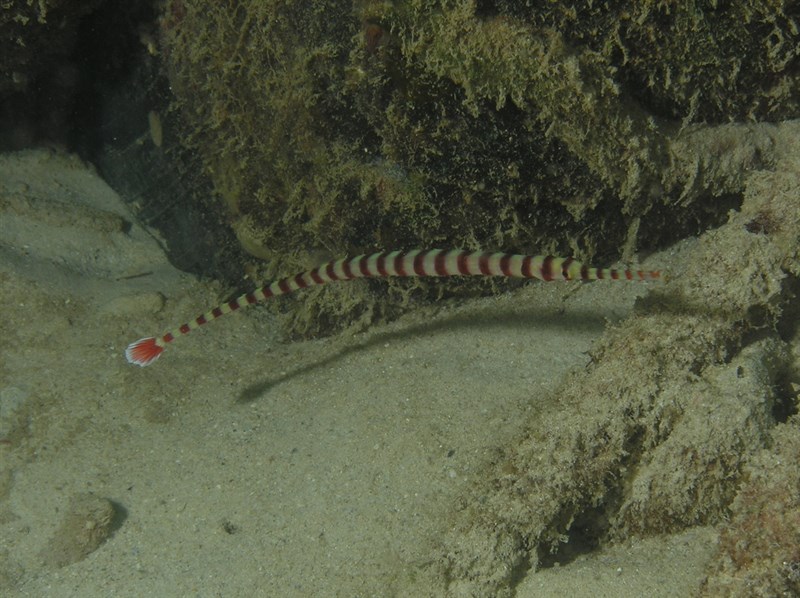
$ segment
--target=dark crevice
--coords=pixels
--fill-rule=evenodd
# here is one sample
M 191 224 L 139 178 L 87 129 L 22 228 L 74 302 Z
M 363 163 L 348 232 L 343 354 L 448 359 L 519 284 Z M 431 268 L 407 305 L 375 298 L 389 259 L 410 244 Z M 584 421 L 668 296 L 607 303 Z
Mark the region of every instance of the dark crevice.
M 774 394 L 773 399 L 772 414 L 776 422 L 780 423 L 784 423 L 792 416 L 796 414 L 798 410 L 797 399 L 797 392 L 795 389 L 800 379 L 797 372 L 792 372 L 788 370 L 780 371 L 774 383 L 773 390 Z
M 129 204 L 141 222 L 157 231 L 165 242 L 163 246 L 170 262 L 179 269 L 205 277 L 223 279 L 236 286 L 241 279 L 242 253 L 198 157 L 181 145 L 182 124 L 171 106 L 173 99 L 155 44 L 158 28 L 156 4 L 151 0 L 123 3 L 110 0 L 82 20 L 73 60 L 81 68 L 76 92 L 67 147 L 96 166 L 103 178 Z M 161 145 L 155 143 L 151 128 L 154 120 L 162 125 L 163 141 Z M 142 42 L 149 38 L 150 46 Z
M 795 276 L 789 275 L 783 284 L 783 293 L 782 310 L 779 318 L 776 324 L 776 330 L 782 340 L 789 342 L 797 336 L 800 325 L 800 280 Z
M 520 560 L 512 569 L 509 575 L 508 582 L 509 587 L 513 590 L 517 588 L 518 585 L 524 581 L 532 569 L 532 564 L 530 552 L 525 551 L 524 555 Z
M 555 566 L 563 566 L 572 562 L 579 557 L 595 551 L 608 530 L 607 503 L 596 507 L 587 509 L 578 515 L 566 533 L 567 541 L 559 544 L 557 549 L 553 552 L 542 555 L 539 561 L 539 568 L 551 568 Z

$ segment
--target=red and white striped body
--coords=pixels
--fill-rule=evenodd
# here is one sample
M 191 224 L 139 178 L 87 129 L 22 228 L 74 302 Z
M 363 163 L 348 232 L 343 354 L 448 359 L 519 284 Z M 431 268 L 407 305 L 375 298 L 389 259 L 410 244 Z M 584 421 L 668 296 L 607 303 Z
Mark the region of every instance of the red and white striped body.
M 434 249 L 378 253 L 336 260 L 297 275 L 279 280 L 221 305 L 158 338 L 147 337 L 133 343 L 125 350 L 128 362 L 143 366 L 149 365 L 158 358 L 168 343 L 223 315 L 262 301 L 308 287 L 358 278 L 430 276 L 499 276 L 517 278 L 536 278 L 544 281 L 563 280 L 658 280 L 661 275 L 659 271 L 603 269 L 586 266 L 574 259 L 549 256 L 535 256 L 501 253 L 473 252 L 454 250 L 447 251 Z

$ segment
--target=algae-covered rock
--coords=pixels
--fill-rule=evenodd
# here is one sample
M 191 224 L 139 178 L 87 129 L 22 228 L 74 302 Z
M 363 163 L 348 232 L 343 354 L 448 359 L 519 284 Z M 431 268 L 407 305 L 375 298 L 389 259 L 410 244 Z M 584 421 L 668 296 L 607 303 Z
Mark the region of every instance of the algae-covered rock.
M 755 144 L 755 151 L 744 155 L 735 149 L 751 132 L 729 121 L 795 117 L 800 95 L 796 81 L 798 29 L 779 5 L 746 2 L 673 4 L 608 2 L 552 3 L 459 0 L 388 2 L 248 2 L 210 4 L 196 0 L 168 1 L 161 23 L 161 44 L 178 109 L 185 119 L 184 142 L 199 151 L 220 197 L 243 248 L 265 261 L 259 277 L 266 279 L 314 266 L 320 258 L 390 248 L 450 246 L 575 254 L 586 260 L 632 259 L 637 249 L 649 249 L 723 220 L 728 209 L 741 200 L 742 171 L 770 163 L 770 139 Z M 294 330 L 309 333 L 329 330 L 360 317 L 372 319 L 397 312 L 397 297 L 433 295 L 429 283 L 389 283 L 389 294 L 369 292 L 385 283 L 319 290 L 303 298 L 306 310 L 295 314 Z M 437 291 L 465 293 L 487 283 L 435 282 Z
M 434 575 L 456 595 L 506 595 L 526 571 L 569 560 L 569 555 L 652 534 L 672 534 L 693 526 L 722 525 L 732 508 L 736 519 L 723 531 L 723 547 L 707 584 L 710 594 L 749 595 L 775 595 L 774 588 L 796 588 L 797 553 L 796 528 L 797 468 L 774 465 L 774 460 L 792 462 L 796 446 L 785 438 L 797 428 L 784 423 L 797 409 L 797 280 L 800 244 L 800 146 L 797 142 L 798 123 L 784 123 L 776 139 L 781 157 L 774 170 L 749 174 L 743 206 L 724 226 L 706 233 L 682 251 L 671 282 L 639 305 L 636 315 L 609 331 L 594 348 L 587 368 L 567 376 L 553 400 L 537 409 L 521 437 L 480 477 L 450 526 L 438 560 L 431 559 Z M 786 508 L 787 530 L 773 521 Z M 764 499 L 755 500 L 756 488 L 766 487 Z M 773 443 L 783 443 L 783 447 L 769 452 Z M 752 554 L 745 537 L 752 535 Z M 772 556 L 767 545 L 780 549 Z
M 747 468 L 747 477 L 731 506 L 730 520 L 723 526 L 717 553 L 708 570 L 708 576 L 702 587 L 702 596 L 788 596 L 800 594 L 800 465 L 800 430 L 797 419 L 793 419 L 775 429 L 773 447 L 758 454 Z

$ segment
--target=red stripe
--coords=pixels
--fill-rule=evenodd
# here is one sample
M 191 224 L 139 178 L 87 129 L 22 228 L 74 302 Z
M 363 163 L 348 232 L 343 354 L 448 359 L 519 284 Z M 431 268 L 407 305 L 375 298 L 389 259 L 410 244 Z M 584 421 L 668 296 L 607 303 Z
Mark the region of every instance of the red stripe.
M 406 271 L 404 265 L 404 254 L 401 253 L 394 257 L 394 268 L 398 276 L 404 277 L 410 275 Z
M 423 251 L 415 256 L 413 262 L 413 268 L 415 273 L 419 276 L 425 276 L 426 272 L 424 266 L 424 259 L 428 252 Z
M 354 261 L 349 259 L 344 261 L 342 265 L 342 269 L 346 279 L 350 279 L 355 278 L 351 267 L 352 266 L 351 262 Z
M 552 268 L 553 256 L 546 256 L 543 261 L 541 269 L 541 275 L 543 280 L 548 281 L 552 281 L 553 277 Z
M 580 275 L 582 280 L 589 280 L 589 267 L 585 265 L 582 265 Z
M 205 317 L 205 315 L 200 315 L 202 316 L 198 316 L 195 320 L 195 323 L 199 325 L 203 325 L 207 323 L 207 321 Z M 218 317 L 220 316 L 216 316 L 214 317 Z M 218 311 L 218 308 L 214 308 L 217 309 Z M 213 314 L 213 309 L 212 312 Z
M 565 280 L 571 280 L 569 273 L 569 266 L 575 261 L 573 257 L 567 257 L 562 263 L 561 267 L 561 271 L 562 275 Z
M 386 277 L 390 275 L 386 269 L 386 253 L 381 253 L 377 258 L 376 264 L 376 268 L 379 275 L 383 277 Z
M 309 275 L 314 282 L 319 285 L 324 284 L 324 280 L 319 273 L 319 268 L 315 268 L 309 272 Z
M 219 307 L 216 307 L 211 310 L 211 312 L 214 317 L 214 318 L 218 318 L 222 316 L 224 314 L 223 313 Z M 204 323 L 206 322 L 201 322 Z
M 434 257 L 434 270 L 438 276 L 446 276 L 450 274 L 447 269 L 446 264 L 446 260 L 447 252 L 441 252 Z
M 332 280 L 339 280 L 339 278 L 335 271 L 334 266 L 334 262 L 328 262 L 330 263 L 326 264 L 325 269 L 327 276 Z
M 500 260 L 500 268 L 503 275 L 507 277 L 511 277 L 512 273 L 510 268 L 511 254 L 504 254 Z
M 304 274 L 299 274 L 294 277 L 294 281 L 296 285 L 300 288 L 306 288 L 308 285 L 303 275 Z
M 489 267 L 489 255 L 484 253 L 484 254 L 479 255 L 478 260 L 478 264 L 480 273 L 486 276 L 491 275 L 491 271 Z
M 277 285 L 281 292 L 281 294 L 287 294 L 291 292 L 291 289 L 287 280 L 288 279 L 283 279 L 279 281 L 278 281 Z
M 470 273 L 468 267 L 468 257 L 471 255 L 469 251 L 461 251 L 457 258 L 457 265 L 458 273 L 462 275 L 469 275 Z
M 162 342 L 167 343 L 171 342 L 175 339 L 172 333 L 166 333 L 162 338 Z
M 619 278 L 619 272 L 616 270 L 612 270 L 611 269 L 610 274 L 611 279 L 616 280 L 620 279 Z
M 626 279 L 631 280 L 633 279 L 633 273 L 630 271 L 625 269 L 624 274 L 626 278 Z
M 531 256 L 525 256 L 522 263 L 521 270 L 523 276 L 527 278 L 534 278 L 536 277 L 531 267 L 533 261 Z
M 190 328 L 188 324 L 184 324 L 180 326 L 179 331 L 183 334 L 187 334 L 190 332 Z
M 231 311 L 235 311 L 235 310 L 239 309 L 240 306 L 237 300 L 232 300 L 227 303 L 228 306 Z
M 368 265 L 368 256 L 362 256 L 358 264 L 358 268 L 360 272 L 361 272 L 363 276 L 368 277 L 373 275 L 371 271 L 369 270 Z

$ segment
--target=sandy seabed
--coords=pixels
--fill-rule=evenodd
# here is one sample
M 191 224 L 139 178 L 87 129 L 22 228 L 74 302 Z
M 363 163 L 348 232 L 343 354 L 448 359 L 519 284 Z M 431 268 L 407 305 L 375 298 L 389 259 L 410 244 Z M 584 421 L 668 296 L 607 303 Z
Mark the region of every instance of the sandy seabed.
M 0 287 L 4 308 L 0 380 L 0 587 L 6 596 L 378 596 L 445 595 L 435 562 L 442 559 L 468 497 L 478 493 L 489 471 L 543 411 L 549 414 L 540 434 L 558 426 L 560 404 L 553 397 L 566 375 L 589 366 L 591 349 L 610 324 L 622 322 L 632 313 L 636 297 L 650 292 L 651 284 L 528 284 L 521 290 L 494 298 L 422 308 L 389 325 L 321 341 L 286 343 L 279 338 L 273 316 L 257 308 L 227 317 L 170 345 L 159 361 L 145 369 L 128 364 L 122 354 L 128 342 L 172 328 L 218 303 L 221 290 L 171 268 L 155 238 L 135 223 L 113 191 L 78 159 L 43 149 L 0 157 Z M 673 534 L 645 536 L 581 551 L 558 566 L 519 568 L 513 580 L 515 596 L 684 596 L 696 593 L 718 540 L 715 528 L 698 526 Z M 648 267 L 671 267 L 679 258 L 675 251 L 649 257 Z M 476 593 L 453 584 L 452 593 Z

